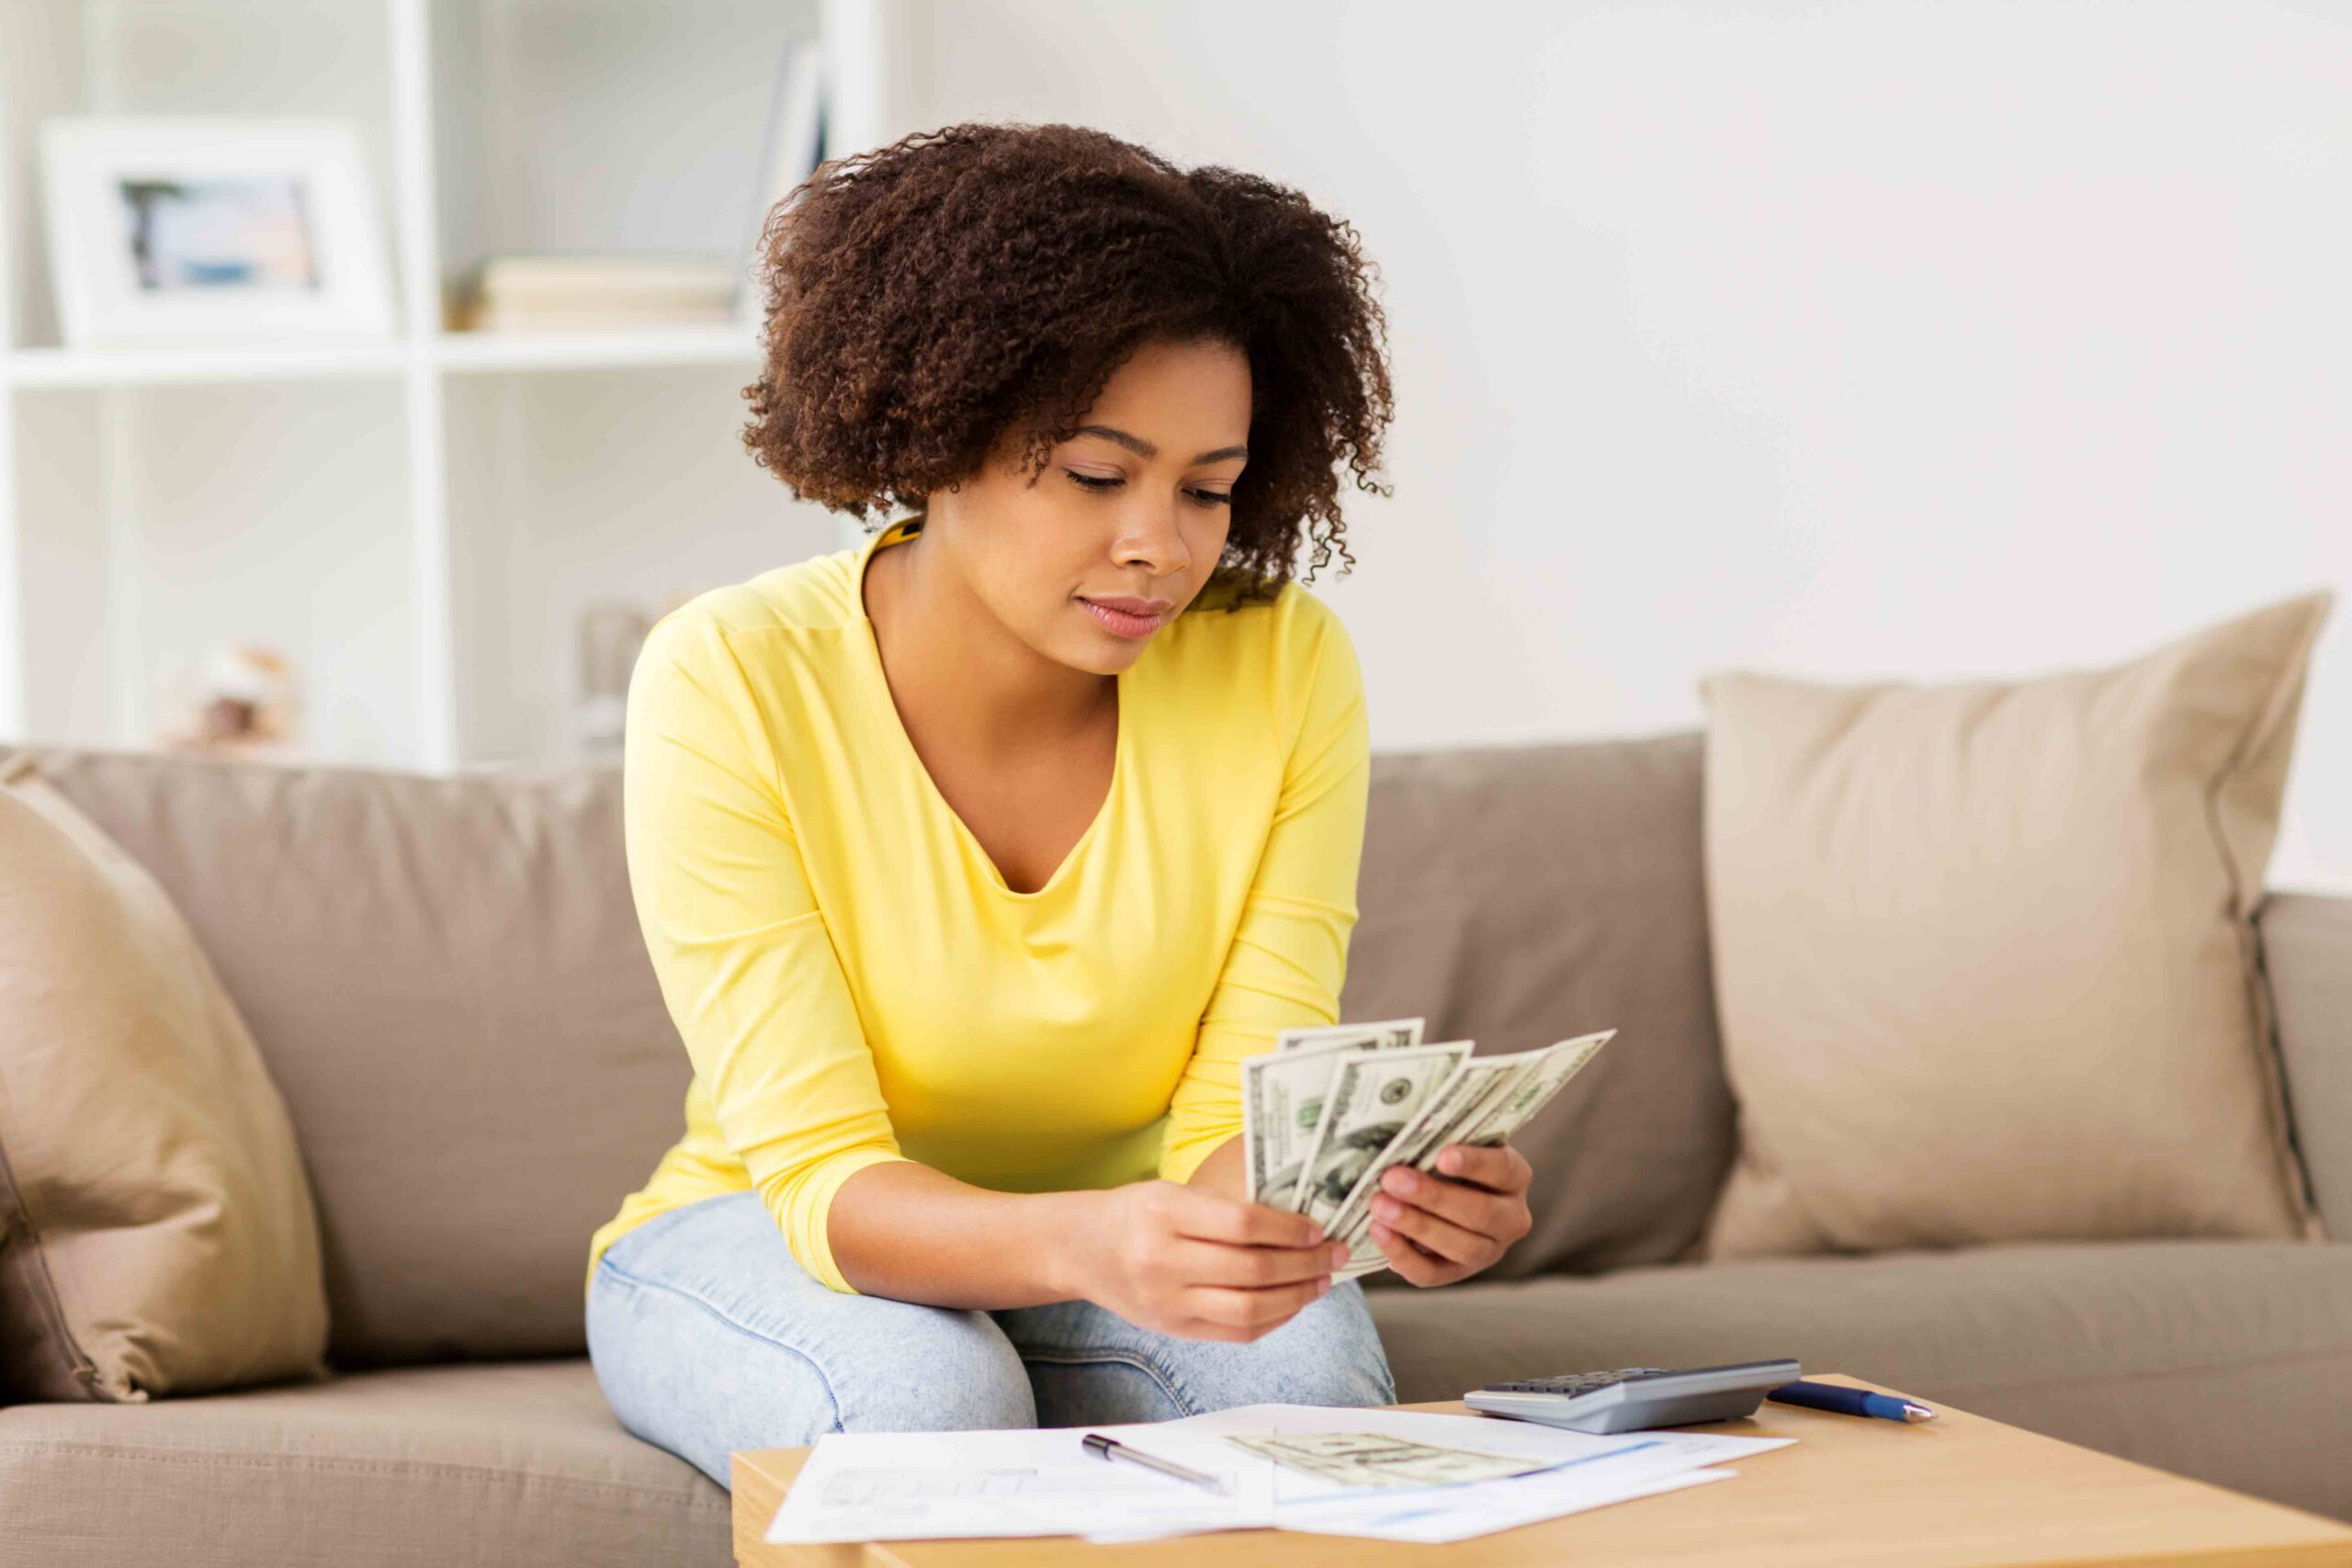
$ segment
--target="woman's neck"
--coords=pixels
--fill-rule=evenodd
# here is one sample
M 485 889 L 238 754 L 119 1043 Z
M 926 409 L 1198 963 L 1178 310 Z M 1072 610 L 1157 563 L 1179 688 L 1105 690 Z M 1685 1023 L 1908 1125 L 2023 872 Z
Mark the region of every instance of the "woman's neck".
M 967 751 L 1006 758 L 1066 744 L 1116 715 L 1116 677 L 1076 669 L 1043 656 L 1007 628 L 922 533 L 872 553 L 864 583 L 865 604 L 900 714 Z

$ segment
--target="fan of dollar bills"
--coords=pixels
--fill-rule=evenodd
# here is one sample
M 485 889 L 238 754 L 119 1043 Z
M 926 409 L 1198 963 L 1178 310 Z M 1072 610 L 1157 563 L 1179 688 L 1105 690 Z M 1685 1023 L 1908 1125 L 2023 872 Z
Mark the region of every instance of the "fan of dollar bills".
M 1387 1267 L 1387 1258 L 1370 1235 L 1370 1202 L 1383 1170 L 1400 1163 L 1432 1172 L 1436 1155 L 1450 1144 L 1501 1145 L 1557 1091 L 1617 1032 L 1613 1029 L 1519 1053 L 1473 1058 L 1473 1041 L 1422 1043 L 1423 1018 L 1284 1031 L 1273 1050 L 1241 1061 L 1244 1146 L 1248 1195 L 1252 1201 L 1309 1215 L 1350 1248 L 1350 1259 L 1334 1276 L 1347 1280 Z

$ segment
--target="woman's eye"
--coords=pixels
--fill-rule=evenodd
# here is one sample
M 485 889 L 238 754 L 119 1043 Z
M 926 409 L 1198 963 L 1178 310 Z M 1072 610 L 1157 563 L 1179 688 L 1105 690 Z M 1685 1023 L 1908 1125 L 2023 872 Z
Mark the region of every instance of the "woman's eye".
M 1066 469 L 1069 478 L 1082 488 L 1098 492 L 1114 490 L 1125 482 L 1123 478 L 1088 475 Z M 1205 507 L 1225 506 L 1231 503 L 1231 493 L 1194 489 L 1189 491 L 1198 504 Z

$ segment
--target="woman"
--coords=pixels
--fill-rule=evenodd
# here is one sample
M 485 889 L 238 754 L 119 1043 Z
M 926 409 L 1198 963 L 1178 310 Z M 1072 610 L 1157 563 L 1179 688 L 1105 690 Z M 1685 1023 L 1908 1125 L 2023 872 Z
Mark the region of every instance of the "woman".
M 694 1065 L 683 1139 L 594 1239 L 587 1290 L 590 1353 L 622 1423 L 727 1484 L 731 1450 L 806 1444 L 824 1433 L 1154 1420 L 1255 1401 L 1377 1404 L 1396 1393 L 1359 1286 L 1330 1277 L 1345 1248 L 1305 1217 L 1245 1201 L 1236 1064 L 1288 1027 L 1333 1022 L 1353 922 L 1370 763 L 1358 661 L 1340 621 L 1288 576 L 1303 523 L 1325 560 L 1341 536 L 1336 464 L 1367 489 L 1391 406 L 1381 319 L 1352 231 L 1288 189 L 1221 167 L 1182 171 L 1111 135 L 1070 126 L 962 125 L 825 166 L 775 210 L 764 239 L 768 352 L 745 442 L 797 494 L 856 514 L 890 502 L 912 509 L 862 545 L 703 593 L 653 627 L 629 689 L 623 792 L 632 893 L 662 992 Z M 1460 1148 L 1446 1178 L 1391 1172 L 1373 1235 L 1405 1280 L 1431 1286 L 1476 1273 L 1528 1228 L 1526 1162 L 1514 1150 Z

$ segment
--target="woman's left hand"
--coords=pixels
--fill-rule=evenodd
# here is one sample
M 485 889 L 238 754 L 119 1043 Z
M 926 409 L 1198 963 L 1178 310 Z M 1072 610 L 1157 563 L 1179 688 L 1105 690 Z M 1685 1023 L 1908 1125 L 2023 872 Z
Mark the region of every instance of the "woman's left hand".
M 1399 1275 L 1417 1286 L 1444 1285 L 1481 1271 L 1532 1227 L 1526 1198 L 1532 1168 L 1522 1155 L 1508 1145 L 1450 1145 L 1439 1152 L 1435 1176 L 1401 1164 L 1385 1170 L 1371 1201 L 1369 1234 Z

